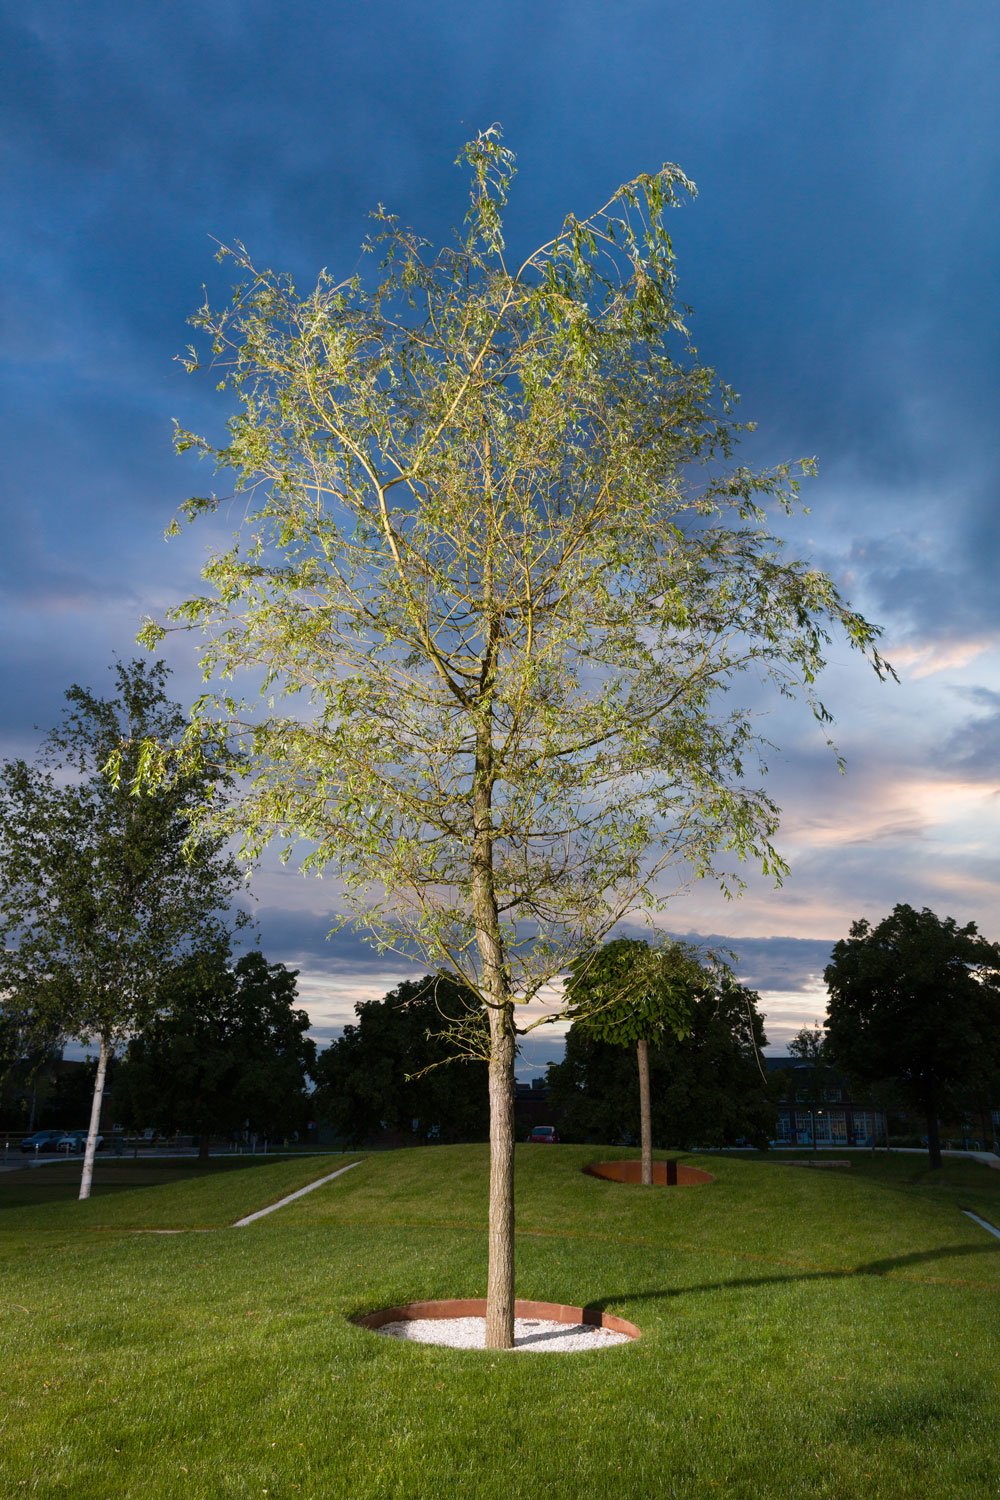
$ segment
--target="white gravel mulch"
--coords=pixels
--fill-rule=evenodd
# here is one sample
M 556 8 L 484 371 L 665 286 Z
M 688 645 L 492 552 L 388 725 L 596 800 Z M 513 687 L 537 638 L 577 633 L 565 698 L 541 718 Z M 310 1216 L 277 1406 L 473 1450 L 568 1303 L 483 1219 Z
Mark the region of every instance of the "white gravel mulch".
M 583 1352 L 631 1342 L 630 1335 L 590 1325 L 560 1323 L 556 1321 L 516 1318 L 514 1331 L 515 1347 L 513 1352 Z M 442 1319 L 418 1319 L 388 1323 L 376 1330 L 382 1335 L 398 1339 L 462 1348 L 485 1349 L 485 1317 L 468 1316 Z

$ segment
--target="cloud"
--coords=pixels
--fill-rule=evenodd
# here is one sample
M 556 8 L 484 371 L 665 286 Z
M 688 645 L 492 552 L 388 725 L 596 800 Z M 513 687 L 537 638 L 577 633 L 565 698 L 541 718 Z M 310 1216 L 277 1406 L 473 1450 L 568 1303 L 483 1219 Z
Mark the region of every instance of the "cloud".
M 963 668 L 985 652 L 995 648 L 999 637 L 995 634 L 986 634 L 973 639 L 939 639 L 911 645 L 886 642 L 885 653 L 896 671 L 917 680 L 945 671 L 952 671 Z
M 349 275 L 358 265 L 366 211 L 380 199 L 437 241 L 462 219 L 465 183 L 451 163 L 461 139 L 499 115 L 521 160 L 507 221 L 512 247 L 534 245 L 570 207 L 585 212 L 627 177 L 671 155 L 700 181 L 699 204 L 671 217 L 682 295 L 698 309 L 693 327 L 706 359 L 746 394 L 746 416 L 761 423 L 738 456 L 764 464 L 817 451 L 821 476 L 806 492 L 814 514 L 788 522 L 789 546 L 848 582 L 847 594 L 885 628 L 904 686 L 879 689 L 839 644 L 825 683 L 851 774 L 841 780 L 813 725 L 775 710 L 763 723 L 778 746 L 766 785 L 786 811 L 780 841 L 793 869 L 782 891 L 756 878 L 733 906 L 703 884 L 673 902 L 663 920 L 698 933 L 730 933 L 751 981 L 783 1006 L 812 1005 L 815 950 L 859 915 L 881 916 L 899 899 L 975 916 L 987 931 L 1000 894 L 1000 805 L 993 798 L 1000 747 L 1000 524 L 994 355 L 985 332 L 995 314 L 996 224 L 981 208 L 990 199 L 999 99 L 990 65 L 993 16 L 974 6 L 957 29 L 941 9 L 917 7 L 904 29 L 884 6 L 842 14 L 784 4 L 753 10 L 730 0 L 665 16 L 657 0 L 636 0 L 609 30 L 601 0 L 582 0 L 557 18 L 523 0 L 504 16 L 481 5 L 471 30 L 455 5 L 398 11 L 390 28 L 368 7 L 321 19 L 308 4 L 136 7 L 127 27 L 109 0 L 74 8 L 26 0 L 0 24 L 7 74 L 3 110 L 9 212 L 0 228 L 5 366 L 5 593 L 2 723 L 5 749 L 20 750 L 57 719 L 70 681 L 99 685 L 113 652 L 129 655 L 140 612 L 156 613 L 193 589 L 207 541 L 227 535 L 234 513 L 165 550 L 159 537 L 181 497 L 212 482 L 170 456 L 170 417 L 224 442 L 230 398 L 172 363 L 203 279 L 216 302 L 227 297 L 231 269 L 212 264 L 209 235 L 244 239 L 256 254 L 309 286 L 320 264 Z M 352 932 L 325 938 L 338 888 L 264 868 L 254 878 L 265 952 L 299 966 L 319 1027 L 331 1030 L 402 975 Z M 178 667 L 175 696 L 188 702 L 199 688 L 192 642 L 172 637 L 162 650 Z M 393 89 L 371 89 L 373 72 L 393 78 Z
M 947 762 L 969 776 L 980 777 L 994 788 L 1000 785 L 1000 691 L 983 686 L 975 687 L 959 687 L 955 689 L 956 696 L 974 704 L 978 711 L 952 730 L 945 742 L 944 753 Z

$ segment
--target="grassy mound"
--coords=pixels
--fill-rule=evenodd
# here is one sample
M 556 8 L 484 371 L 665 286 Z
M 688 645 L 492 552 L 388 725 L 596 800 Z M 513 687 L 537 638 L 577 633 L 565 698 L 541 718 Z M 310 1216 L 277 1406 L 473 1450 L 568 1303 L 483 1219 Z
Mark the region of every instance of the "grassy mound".
M 0 1494 L 122 1500 L 259 1496 L 370 1500 L 669 1497 L 979 1500 L 1000 1485 L 995 1433 L 1000 1243 L 959 1212 L 964 1206 L 1000 1223 L 1000 1173 L 962 1162 L 929 1179 L 919 1158 L 857 1159 L 848 1173 L 795 1172 L 761 1159 L 700 1158 L 717 1180 L 702 1188 L 645 1190 L 585 1177 L 581 1167 L 608 1154 L 601 1147 L 518 1148 L 518 1294 L 541 1300 L 592 1303 L 636 1321 L 644 1335 L 637 1345 L 577 1356 L 492 1355 L 385 1341 L 349 1323 L 350 1314 L 411 1300 L 485 1292 L 485 1148 L 441 1147 L 372 1155 L 353 1171 L 245 1229 L 161 1237 L 132 1229 L 223 1224 L 345 1163 L 346 1157 L 247 1165 L 190 1180 L 117 1187 L 81 1207 L 51 1194 L 32 1205 L 0 1176 L 0 1259 L 1 1387 L 7 1419 Z
M 358 1158 L 356 1153 L 279 1158 L 272 1156 L 216 1158 L 203 1165 L 195 1158 L 156 1158 L 137 1161 L 97 1159 L 91 1199 L 79 1203 L 80 1161 L 53 1164 L 0 1175 L 0 1231 L 46 1232 L 85 1229 L 199 1229 L 224 1227 Z

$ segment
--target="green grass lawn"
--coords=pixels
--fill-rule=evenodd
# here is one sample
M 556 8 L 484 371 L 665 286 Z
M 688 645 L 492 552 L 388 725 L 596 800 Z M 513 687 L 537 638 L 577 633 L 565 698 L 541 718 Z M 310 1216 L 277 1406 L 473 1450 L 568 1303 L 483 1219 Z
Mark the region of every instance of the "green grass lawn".
M 0 1175 L 0 1408 L 4 1419 L 0 1495 L 105 1500 L 259 1496 L 343 1500 L 584 1500 L 722 1495 L 773 1500 L 982 1500 L 999 1494 L 997 1335 L 1000 1242 L 961 1213 L 965 1207 L 1000 1225 L 1000 1172 L 962 1161 L 929 1175 L 920 1157 L 854 1157 L 850 1171 L 804 1171 L 761 1158 L 690 1157 L 717 1175 L 710 1187 L 642 1190 L 585 1177 L 581 1166 L 618 1150 L 518 1147 L 518 1294 L 529 1298 L 594 1304 L 633 1319 L 644 1333 L 639 1343 L 588 1354 L 490 1354 L 399 1344 L 351 1325 L 350 1315 L 415 1298 L 483 1294 L 485 1286 L 485 1147 L 440 1147 L 372 1155 L 346 1175 L 245 1229 L 218 1227 L 347 1162 L 350 1156 L 179 1167 L 99 1163 L 95 1198 L 77 1206 L 64 1166 Z M 134 1230 L 183 1227 L 212 1231 L 164 1236 Z
M 92 1195 L 83 1203 L 78 1201 L 81 1167 L 79 1160 L 0 1174 L 0 1231 L 46 1232 L 85 1229 L 192 1229 L 221 1228 L 356 1159 L 359 1153 L 281 1159 L 273 1156 L 214 1158 L 204 1165 L 195 1158 L 113 1159 L 96 1161 Z

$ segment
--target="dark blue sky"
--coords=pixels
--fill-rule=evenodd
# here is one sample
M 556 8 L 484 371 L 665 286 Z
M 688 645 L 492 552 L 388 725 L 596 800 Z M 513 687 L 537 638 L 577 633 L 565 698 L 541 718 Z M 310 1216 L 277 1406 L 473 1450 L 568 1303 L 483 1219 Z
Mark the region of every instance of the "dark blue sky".
M 671 910 L 670 929 L 743 938 L 746 974 L 768 992 L 773 1035 L 823 1006 L 814 981 L 828 946 L 856 916 L 880 917 L 899 899 L 975 920 L 997 937 L 1000 688 L 997 477 L 998 13 L 995 3 L 648 3 L 295 3 L 46 4 L 8 5 L 2 24 L 2 404 L 4 428 L 0 752 L 30 754 L 74 679 L 100 687 L 113 653 L 130 654 L 140 615 L 158 613 L 192 587 L 211 532 L 194 530 L 168 547 L 161 536 L 178 503 L 205 480 L 170 451 L 170 418 L 218 437 L 226 410 L 207 379 L 187 377 L 175 361 L 204 282 L 218 301 L 229 283 L 211 241 L 243 239 L 258 258 L 311 282 L 320 266 L 352 272 L 370 208 L 381 201 L 434 238 L 462 219 L 465 184 L 453 157 L 475 129 L 500 120 L 520 167 L 508 215 L 508 238 L 525 247 L 605 200 L 620 181 L 672 159 L 698 182 L 700 198 L 673 216 L 682 297 L 695 307 L 694 339 L 759 424 L 747 456 L 761 462 L 817 454 L 822 468 L 807 497 L 813 514 L 788 529 L 795 551 L 812 554 L 884 628 L 902 684 L 881 689 L 839 650 L 827 685 L 850 775 L 839 778 L 808 721 L 776 713 L 773 791 L 787 812 L 785 847 L 793 874 L 779 894 L 756 884 L 737 907 L 702 889 Z M 322 1031 L 390 976 L 349 943 L 334 953 L 321 942 L 330 889 L 267 871 L 257 882 L 270 956 L 304 962 L 304 988 Z M 177 696 L 194 694 L 194 643 L 171 644 Z

